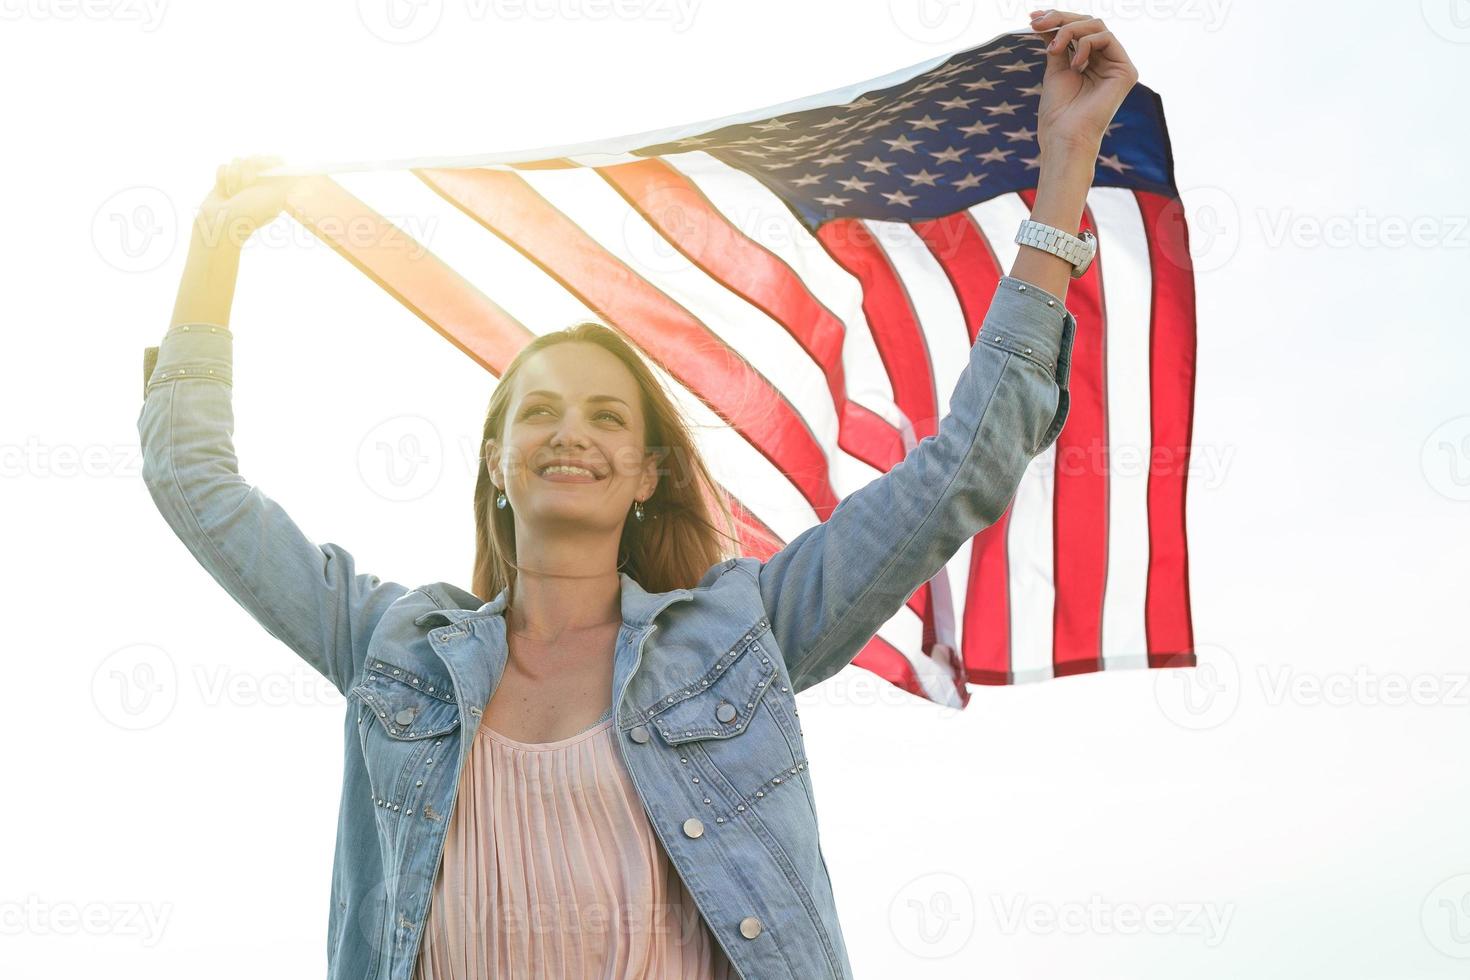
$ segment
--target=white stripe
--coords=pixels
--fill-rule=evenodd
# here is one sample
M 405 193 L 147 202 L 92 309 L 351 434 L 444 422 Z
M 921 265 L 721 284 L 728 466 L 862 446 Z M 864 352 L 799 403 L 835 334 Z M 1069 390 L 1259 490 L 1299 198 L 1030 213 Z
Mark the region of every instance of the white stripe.
M 1107 573 L 1102 622 L 1102 653 L 1105 669 L 1146 665 L 1145 605 L 1149 551 L 1147 462 L 1152 448 L 1150 347 L 1152 282 L 1147 235 L 1134 193 L 1120 188 L 1092 188 L 1087 199 L 1096 225 L 1103 271 L 1106 331 L 1104 336 L 1106 428 L 1105 436 L 1109 450 L 1108 482 Z
M 1010 606 L 1011 667 L 1015 684 L 1053 678 L 1053 622 L 1055 605 L 1054 520 L 1056 446 L 1055 442 L 1034 459 L 1022 477 L 1012 508 L 1007 533 L 1007 554 Z M 1013 242 L 1017 227 L 1031 213 L 1018 194 L 1007 193 L 968 209 L 991 246 L 1002 271 L 1007 273 L 1013 266 L 1020 246 Z
M 768 313 L 724 286 L 672 245 L 631 204 L 591 169 L 522 173 L 530 187 L 571 220 L 596 243 L 685 310 L 742 357 L 794 406 L 821 445 L 836 443 L 837 417 L 822 374 L 789 332 Z M 760 386 L 743 393 L 741 407 L 752 405 L 743 398 L 758 399 L 764 391 Z M 770 405 L 756 410 L 769 411 Z
M 623 136 L 580 143 L 486 154 L 452 157 L 430 157 L 344 162 L 293 161 L 262 172 L 261 176 L 278 176 L 388 169 L 477 167 L 588 154 L 620 154 L 649 145 L 674 141 L 727 127 L 828 106 L 843 105 L 867 93 L 899 84 L 942 64 L 960 51 L 933 56 L 922 62 L 870 79 L 779 104 L 698 122 Z M 1032 30 L 1001 32 L 987 41 L 963 50 L 973 50 L 1005 37 L 1034 35 Z
M 732 226 L 790 267 L 814 298 L 846 328 L 841 355 L 847 398 L 876 413 L 896 427 L 900 421 L 893 403 L 893 392 L 887 372 L 878 353 L 863 306 L 863 292 L 859 280 L 836 261 L 781 200 L 757 179 L 705 153 L 691 153 L 663 159 L 665 163 L 690 179 Z M 862 473 L 833 475 L 843 488 L 861 486 L 877 473 L 869 466 Z
M 435 255 L 536 335 L 562 328 L 578 320 L 604 321 L 537 265 L 427 187 L 422 181 L 404 171 L 382 174 L 357 174 L 333 178 L 367 205 L 409 233 L 427 228 L 428 234 L 416 235 Z M 753 446 L 651 358 L 644 357 L 691 425 L 691 432 L 714 479 L 729 488 L 754 486 L 750 473 L 775 473 L 771 478 L 759 481 L 765 506 L 773 511 L 791 513 L 807 506 L 794 487 Z M 498 382 L 487 372 L 486 400 Z M 394 221 L 393 215 L 408 215 L 412 220 Z
M 946 416 L 961 375 L 969 361 L 971 345 L 964 310 L 944 268 L 929 247 L 907 222 L 863 221 L 892 265 L 915 314 L 927 352 L 938 418 L 931 422 L 937 431 L 939 420 Z M 959 648 L 958 621 L 968 579 L 970 544 L 968 540 L 936 575 L 931 595 L 935 601 L 936 640 Z

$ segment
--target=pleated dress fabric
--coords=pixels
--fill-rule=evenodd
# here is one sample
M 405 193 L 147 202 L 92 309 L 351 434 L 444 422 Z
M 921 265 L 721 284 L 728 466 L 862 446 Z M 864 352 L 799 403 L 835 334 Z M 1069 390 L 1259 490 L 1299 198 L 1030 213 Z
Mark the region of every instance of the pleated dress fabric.
M 728 980 L 735 974 L 653 831 L 615 745 L 611 709 L 600 722 L 576 735 L 546 743 L 521 743 L 481 725 L 469 752 L 447 836 L 414 975 L 417 980 Z

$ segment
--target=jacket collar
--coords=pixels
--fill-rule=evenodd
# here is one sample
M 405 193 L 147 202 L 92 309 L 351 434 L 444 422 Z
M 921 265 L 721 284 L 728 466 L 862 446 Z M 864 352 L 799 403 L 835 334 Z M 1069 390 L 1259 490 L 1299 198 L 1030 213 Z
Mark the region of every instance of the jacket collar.
M 468 620 L 502 616 L 507 603 L 509 588 L 503 588 L 494 599 L 482 603 L 478 596 L 450 583 L 439 582 L 421 587 L 420 591 L 429 595 L 440 607 L 422 614 L 415 619 L 415 625 L 427 625 L 437 619 L 441 625 L 445 623 L 460 623 Z M 623 624 L 634 631 L 642 631 L 669 604 L 693 597 L 690 589 L 675 589 L 667 592 L 650 593 L 624 572 L 619 572 L 621 613 Z

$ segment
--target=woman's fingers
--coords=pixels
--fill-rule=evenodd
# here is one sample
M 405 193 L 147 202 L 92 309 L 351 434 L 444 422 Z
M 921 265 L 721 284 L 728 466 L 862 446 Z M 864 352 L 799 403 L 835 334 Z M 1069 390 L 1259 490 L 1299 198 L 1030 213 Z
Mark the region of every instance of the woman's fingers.
M 1101 31 L 1081 36 L 1077 42 L 1077 50 L 1069 66 L 1079 69 L 1088 63 L 1090 59 L 1096 57 L 1098 62 L 1093 67 L 1100 67 L 1104 62 L 1132 68 L 1132 64 L 1120 43 L 1110 31 Z

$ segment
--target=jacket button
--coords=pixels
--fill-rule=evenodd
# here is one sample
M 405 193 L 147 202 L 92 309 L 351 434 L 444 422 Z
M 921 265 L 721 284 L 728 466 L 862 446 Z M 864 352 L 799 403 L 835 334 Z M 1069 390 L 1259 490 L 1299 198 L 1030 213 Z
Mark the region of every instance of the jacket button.
M 762 925 L 759 919 L 753 916 L 749 916 L 741 920 L 739 927 L 742 935 L 748 939 L 754 939 L 762 932 Z
M 640 725 L 631 729 L 629 733 L 630 738 L 635 742 L 641 744 L 648 742 L 650 737 L 649 731 L 646 726 Z
M 688 818 L 683 825 L 683 831 L 688 838 L 697 838 L 701 836 L 704 830 L 702 822 L 696 818 Z
M 395 714 L 394 719 L 399 725 L 407 725 L 412 722 L 415 716 L 415 711 L 412 709 L 403 709 Z
M 716 708 L 716 716 L 719 721 L 723 723 L 727 723 L 733 721 L 737 716 L 737 711 L 734 705 L 729 702 L 722 701 Z

